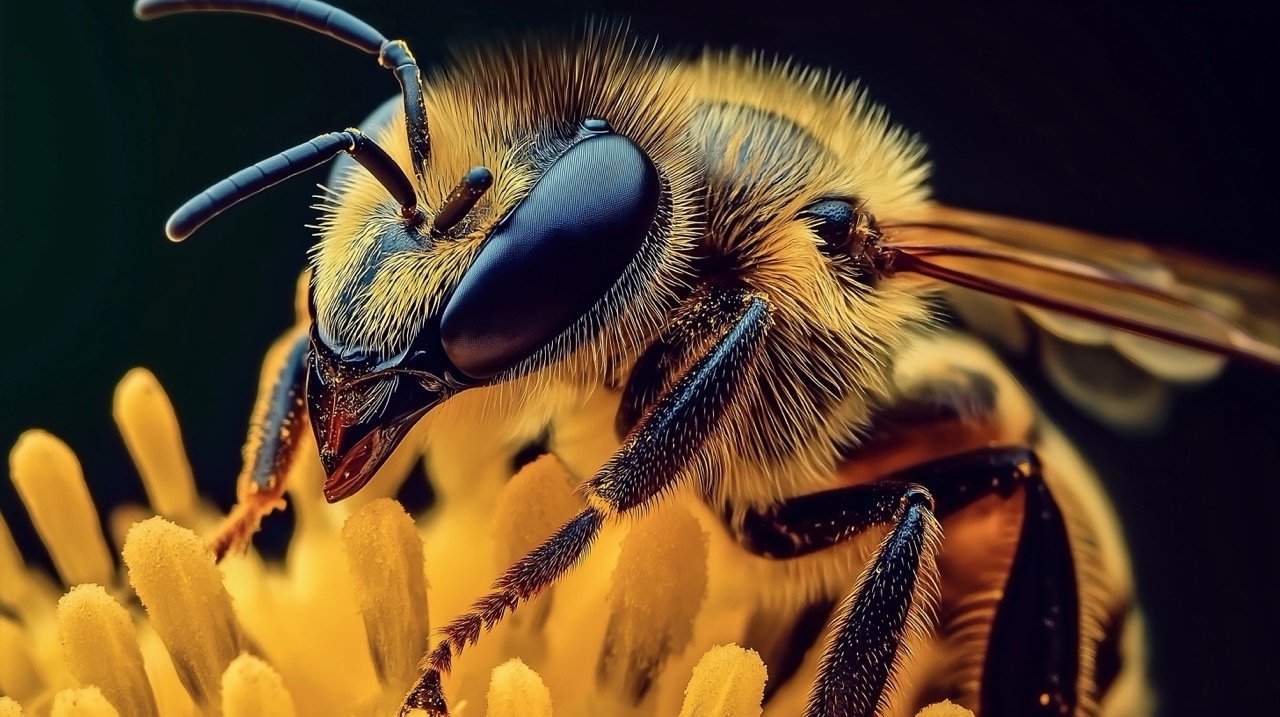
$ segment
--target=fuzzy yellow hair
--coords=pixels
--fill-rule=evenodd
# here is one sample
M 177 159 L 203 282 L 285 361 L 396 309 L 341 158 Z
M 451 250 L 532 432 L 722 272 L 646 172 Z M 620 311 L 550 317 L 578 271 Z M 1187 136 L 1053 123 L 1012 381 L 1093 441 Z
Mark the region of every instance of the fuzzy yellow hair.
M 426 95 L 432 151 L 426 170 L 417 187 L 420 203 L 430 218 L 467 168 L 482 165 L 492 169 L 495 183 L 463 224 L 464 236 L 451 240 L 388 241 L 400 224 L 394 201 L 364 170 L 353 166 L 322 203 L 321 240 L 313 254 L 317 316 L 323 330 L 343 343 L 393 356 L 411 340 L 425 318 L 434 312 L 477 254 L 485 235 L 501 217 L 526 195 L 537 178 L 566 147 L 585 117 L 603 117 L 654 161 L 664 187 L 659 222 L 645 242 L 646 250 L 621 282 L 629 295 L 603 298 L 589 320 L 580 322 L 528 364 L 538 367 L 597 334 L 592 351 L 597 367 L 619 354 L 630 354 L 661 325 L 663 313 L 673 302 L 697 228 L 695 161 L 685 130 L 688 125 L 686 94 L 668 65 L 617 28 L 591 28 L 576 42 L 531 42 L 466 53 L 430 80 Z M 376 137 L 406 171 L 411 166 L 401 110 Z
M 678 301 L 700 280 L 749 286 L 773 308 L 770 334 L 756 377 L 725 418 L 725 427 L 700 455 L 698 471 L 717 501 L 757 506 L 828 483 L 839 446 L 856 442 L 876 406 L 889 401 L 888 375 L 896 349 L 928 322 L 927 302 L 895 281 L 868 287 L 851 267 L 822 254 L 812 227 L 798 216 L 803 208 L 823 198 L 845 198 L 875 213 L 909 214 L 927 201 L 923 147 L 900 130 L 857 88 L 827 74 L 730 54 L 685 61 L 661 58 L 616 27 L 592 27 L 575 42 L 528 42 L 469 52 L 431 78 L 426 95 L 433 154 L 416 189 L 429 218 L 465 171 L 476 164 L 492 168 L 495 184 L 468 218 L 458 239 L 404 239 L 396 203 L 362 168 L 352 167 L 328 196 L 313 262 L 317 319 L 321 332 L 345 345 L 392 357 L 404 348 L 469 267 L 491 227 L 519 201 L 564 148 L 585 117 L 603 117 L 651 158 L 660 173 L 663 195 L 656 224 L 621 279 L 576 323 L 501 379 L 524 379 L 483 397 L 488 409 L 499 398 L 508 413 L 563 402 L 566 385 L 577 395 L 624 381 L 633 360 L 669 321 Z M 398 112 L 376 137 L 407 171 L 410 165 L 402 113 Z
M 856 443 L 875 407 L 889 400 L 889 375 L 895 355 L 910 337 L 927 325 L 929 314 L 925 298 L 895 281 L 869 287 L 852 267 L 822 253 L 812 226 L 798 218 L 804 208 L 822 199 L 843 198 L 879 216 L 913 212 L 928 200 L 923 146 L 888 122 L 886 115 L 856 87 L 828 74 L 733 54 L 710 54 L 681 68 L 690 81 L 697 111 L 693 133 L 701 140 L 707 185 L 706 246 L 736 268 L 737 277 L 767 297 L 775 313 L 761 377 L 739 404 L 741 415 L 730 417 L 731 435 L 725 447 L 734 469 L 723 475 L 716 495 L 736 508 L 767 505 L 783 497 L 829 485 L 838 446 Z

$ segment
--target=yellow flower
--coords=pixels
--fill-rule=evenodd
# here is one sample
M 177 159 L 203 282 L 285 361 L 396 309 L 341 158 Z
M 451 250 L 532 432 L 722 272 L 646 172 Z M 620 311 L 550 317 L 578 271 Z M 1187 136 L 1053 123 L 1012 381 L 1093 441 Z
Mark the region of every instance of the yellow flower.
M 58 439 L 41 431 L 27 431 L 10 452 L 10 475 L 67 591 L 26 564 L 0 518 L 0 695 L 0 717 L 23 715 L 79 717 L 202 715 L 394 715 L 432 638 L 431 628 L 460 611 L 487 581 L 581 508 L 566 472 L 553 457 L 534 461 L 508 482 L 496 500 L 483 506 L 444 501 L 424 515 L 409 516 L 383 486 L 336 507 L 321 500 L 319 465 L 302 460 L 290 480 L 297 525 L 284 560 L 267 562 L 251 550 L 216 564 L 198 534 L 210 532 L 221 515 L 198 497 L 172 407 L 153 375 L 135 369 L 117 387 L 114 416 L 145 486 L 150 506 L 117 506 L 109 523 L 122 560 L 117 568 L 74 453 Z M 699 520 L 677 504 L 606 533 L 592 555 L 560 585 L 521 609 L 457 661 L 446 686 L 454 715 L 504 717 L 594 714 L 744 717 L 760 715 L 767 670 L 757 654 L 733 645 L 716 646 L 717 623 L 741 622 L 742 614 L 720 609 L 709 591 L 707 534 Z M 799 708 L 770 705 L 771 714 L 795 714 Z

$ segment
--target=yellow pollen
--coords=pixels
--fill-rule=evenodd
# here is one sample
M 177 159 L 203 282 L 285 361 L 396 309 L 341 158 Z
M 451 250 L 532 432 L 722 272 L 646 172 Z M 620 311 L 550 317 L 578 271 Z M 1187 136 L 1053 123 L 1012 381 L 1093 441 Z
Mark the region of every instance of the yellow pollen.
M 693 624 L 706 593 L 708 544 L 706 535 L 694 517 L 682 506 L 668 506 L 640 519 L 624 539 L 608 597 L 610 615 L 601 662 L 602 681 L 613 686 L 624 700 L 636 702 L 643 698 L 645 689 L 658 675 L 668 658 L 681 652 L 692 640 Z
M 183 444 L 175 412 L 166 394 L 152 373 L 142 368 L 134 368 L 119 382 L 114 396 L 113 415 L 130 454 L 141 475 L 150 503 L 159 514 L 187 525 L 197 504 L 193 474 Z
M 487 695 L 487 708 L 486 717 L 551 717 L 552 713 L 551 696 L 541 677 L 516 657 L 495 668 L 492 672 Z
M 700 658 L 687 685 L 679 717 L 757 717 L 762 714 L 763 692 L 767 678 L 766 667 L 756 652 L 731 644 L 712 648 Z
M 97 687 L 93 686 L 81 689 L 65 689 L 58 692 L 54 697 L 51 713 L 51 717 L 119 717 L 119 712 L 106 698 Z
M 81 683 L 96 685 L 110 702 L 126 714 L 139 717 L 147 717 L 158 714 L 156 703 L 146 675 L 135 629 L 127 611 L 99 585 L 81 585 L 73 588 L 58 601 L 58 626 L 63 652 L 71 671 Z
M 426 584 L 422 541 L 412 520 L 398 503 L 387 497 L 370 502 L 348 518 L 340 531 L 367 635 L 369 649 L 379 681 L 385 686 L 402 686 L 407 690 L 417 674 L 415 666 L 428 647 L 428 626 Z
M 59 439 L 42 430 L 31 430 L 22 434 L 10 453 L 10 470 L 13 482 L 64 583 L 70 585 L 84 583 L 113 584 L 114 569 L 98 516 L 86 486 L 80 465 L 73 452 Z
M 216 713 L 219 702 L 221 674 L 244 647 L 244 639 L 217 566 L 198 535 L 157 516 L 137 524 L 129 531 L 123 551 L 130 581 L 150 616 L 152 625 L 168 649 L 181 682 L 201 709 Z
M 927 706 L 917 713 L 916 717 L 975 717 L 973 712 L 959 705 L 953 703 L 948 700 L 944 701 Z
M 242 654 L 229 665 L 221 679 L 223 717 L 293 717 L 296 713 L 293 702 L 280 676 L 272 667 L 262 660 L 247 654 Z

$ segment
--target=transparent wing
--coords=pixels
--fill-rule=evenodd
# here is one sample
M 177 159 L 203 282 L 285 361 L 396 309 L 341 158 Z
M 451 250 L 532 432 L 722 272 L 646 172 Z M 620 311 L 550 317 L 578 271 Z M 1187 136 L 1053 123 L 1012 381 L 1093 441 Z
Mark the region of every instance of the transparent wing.
M 1027 345 L 1023 315 L 1047 335 L 1040 343 L 1046 371 L 1064 393 L 1105 422 L 1130 429 L 1158 418 L 1165 403 L 1157 397 L 1159 382 L 1194 383 L 1214 377 L 1228 356 L 1280 369 L 1280 280 L 1271 276 L 1141 244 L 1038 223 L 934 205 L 925 214 L 901 222 L 885 221 L 885 244 L 894 270 L 913 272 L 944 282 L 943 292 L 961 318 L 980 331 L 1015 348 Z M 1090 379 L 1099 376 L 1123 377 L 1124 391 L 1117 391 L 1117 381 L 1099 382 Z M 1142 396 L 1141 406 L 1126 405 L 1125 395 Z

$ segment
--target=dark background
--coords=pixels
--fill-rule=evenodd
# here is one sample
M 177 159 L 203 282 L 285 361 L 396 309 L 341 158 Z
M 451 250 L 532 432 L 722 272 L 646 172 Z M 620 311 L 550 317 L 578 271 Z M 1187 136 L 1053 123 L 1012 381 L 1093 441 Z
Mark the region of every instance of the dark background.
M 292 284 L 311 239 L 302 227 L 319 173 L 281 186 L 228 213 L 184 246 L 167 243 L 160 230 L 168 212 L 188 196 L 235 169 L 320 133 L 354 124 L 395 88 L 370 57 L 310 33 L 258 19 L 203 16 L 138 23 L 125 2 L 90 0 L 37 3 L 4 1 L 0 7 L 0 442 L 10 445 L 25 427 L 47 427 L 81 455 L 93 494 L 103 506 L 142 494 L 109 417 L 113 384 L 130 366 L 146 365 L 158 375 L 174 399 L 197 474 L 206 491 L 228 504 L 262 349 L 291 319 Z M 786 2 L 756 11 L 741 5 L 560 3 L 533 10 L 521 2 L 349 2 L 342 3 L 391 36 L 406 36 L 424 66 L 442 62 L 450 45 L 535 29 L 564 29 L 589 16 L 630 17 L 636 29 L 684 51 L 707 44 L 761 49 L 863 78 L 875 97 L 931 144 L 936 194 L 950 203 L 1053 221 L 1199 250 L 1275 271 L 1280 264 L 1275 180 L 1276 15 L 1261 5 L 1144 8 L 1107 6 L 962 9 L 948 3 L 808 9 Z M 1234 366 L 1216 385 L 1182 395 L 1165 431 L 1151 438 L 1122 438 L 1091 424 L 1030 378 L 1053 414 L 1073 432 L 1106 476 L 1127 531 L 1151 630 L 1154 676 L 1166 715 L 1271 712 L 1280 665 L 1280 541 L 1275 518 L 1280 488 L 1280 375 Z M 1 482 L 0 509 L 32 559 L 43 559 L 9 482 Z

